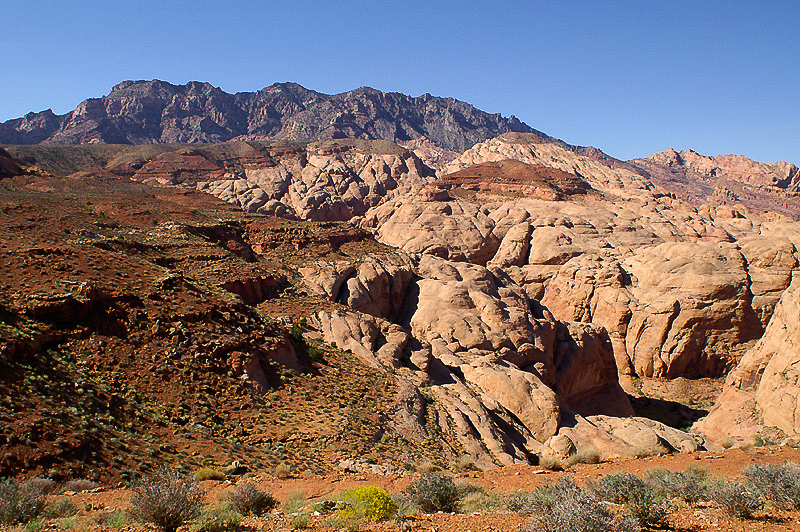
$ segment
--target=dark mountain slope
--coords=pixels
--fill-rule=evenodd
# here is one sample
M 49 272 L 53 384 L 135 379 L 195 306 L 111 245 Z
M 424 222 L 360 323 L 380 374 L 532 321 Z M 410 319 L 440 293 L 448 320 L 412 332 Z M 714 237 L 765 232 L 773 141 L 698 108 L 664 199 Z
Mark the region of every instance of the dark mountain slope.
M 463 151 L 476 143 L 506 132 L 535 132 L 531 128 L 514 117 L 507 118 L 481 111 L 467 103 L 450 98 L 435 97 L 427 94 L 417 97 L 396 93 L 386 93 L 366 87 L 340 94 L 329 95 L 309 90 L 295 83 L 276 83 L 259 91 L 230 94 L 208 83 L 194 82 L 179 86 L 154 79 L 150 81 L 126 81 L 115 86 L 107 96 L 85 100 L 72 112 L 59 116 L 48 110 L 0 123 L 0 144 L 75 144 L 98 143 L 141 144 L 157 143 L 222 142 L 238 137 L 257 139 L 309 140 L 343 138 L 379 139 L 402 141 L 425 138 L 448 150 Z

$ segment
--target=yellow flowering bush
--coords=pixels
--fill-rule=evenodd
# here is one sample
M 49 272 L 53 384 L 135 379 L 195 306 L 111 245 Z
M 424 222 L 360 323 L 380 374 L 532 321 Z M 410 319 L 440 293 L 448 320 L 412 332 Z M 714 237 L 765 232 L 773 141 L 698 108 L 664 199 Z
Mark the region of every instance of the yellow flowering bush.
M 384 490 L 375 486 L 363 486 L 350 489 L 343 492 L 341 496 L 343 504 L 339 512 L 340 516 L 346 519 L 352 518 L 365 519 L 374 522 L 385 520 L 392 516 L 397 511 L 397 506 L 389 494 Z

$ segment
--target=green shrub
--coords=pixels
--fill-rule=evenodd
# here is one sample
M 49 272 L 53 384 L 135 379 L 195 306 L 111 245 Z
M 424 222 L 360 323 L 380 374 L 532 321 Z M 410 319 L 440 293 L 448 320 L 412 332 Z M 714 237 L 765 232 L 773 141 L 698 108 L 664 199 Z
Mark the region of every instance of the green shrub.
M 270 492 L 257 489 L 253 484 L 247 483 L 239 485 L 231 492 L 225 498 L 239 514 L 246 515 L 254 515 L 259 516 L 271 510 L 277 506 L 278 501 Z
M 44 494 L 36 483 L 22 482 L 12 479 L 0 480 L 0 524 L 13 525 L 31 522 L 40 516 L 45 509 L 46 505 Z
M 354 488 L 344 491 L 341 495 L 341 499 L 343 506 L 338 513 L 344 518 L 366 519 L 373 522 L 377 522 L 385 520 L 391 517 L 398 509 L 397 505 L 389 494 L 384 490 L 375 486 L 363 486 Z
M 199 481 L 213 480 L 220 481 L 226 479 L 226 475 L 220 471 L 210 468 L 205 467 L 197 470 L 195 474 L 195 478 Z
M 170 470 L 162 469 L 157 471 L 151 476 L 139 482 L 133 487 L 134 494 L 130 503 L 130 513 L 138 520 L 151 523 L 165 532 L 174 532 L 180 526 L 198 517 L 201 511 L 203 495 L 195 479 Z
M 455 483 L 452 477 L 439 472 L 433 472 L 422 475 L 408 486 L 405 491 L 411 501 L 419 507 L 424 513 L 433 513 L 438 511 L 449 512 L 458 511 L 462 492 Z
M 291 517 L 291 526 L 295 529 L 304 529 L 308 527 L 309 516 L 306 512 L 302 512 L 298 514 Z
M 779 465 L 753 465 L 746 468 L 742 471 L 748 489 L 760 495 L 766 500 L 779 509 L 792 510 L 800 508 L 800 465 L 789 463 Z
M 128 520 L 125 512 L 118 510 L 109 515 L 106 521 L 107 525 L 116 528 L 120 528 L 128 523 Z
M 763 503 L 759 496 L 748 488 L 743 484 L 732 481 L 726 481 L 720 483 L 712 493 L 713 499 L 727 515 L 738 518 L 750 519 L 754 513 L 762 509 Z
M 235 510 L 232 506 L 226 503 L 221 505 L 206 508 L 202 511 L 197 523 L 191 528 L 196 531 L 209 532 L 222 532 L 234 530 L 238 527 L 243 516 Z

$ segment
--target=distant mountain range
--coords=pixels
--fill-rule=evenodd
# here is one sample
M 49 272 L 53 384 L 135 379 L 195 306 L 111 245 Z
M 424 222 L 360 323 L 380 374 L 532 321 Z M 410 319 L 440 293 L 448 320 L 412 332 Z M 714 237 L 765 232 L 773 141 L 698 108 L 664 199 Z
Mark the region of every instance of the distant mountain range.
M 50 110 L 30 114 L 0 124 L 0 144 L 75 144 L 98 143 L 140 144 L 163 143 L 211 143 L 232 140 L 318 140 L 344 138 L 381 139 L 398 142 L 426 139 L 444 149 L 460 152 L 479 142 L 506 132 L 539 133 L 513 116 L 508 118 L 484 112 L 467 103 L 451 98 L 434 97 L 429 94 L 413 97 L 399 93 L 386 93 L 366 87 L 339 94 L 329 95 L 307 89 L 296 83 L 276 83 L 259 91 L 230 94 L 208 83 L 194 82 L 179 86 L 155 79 L 151 81 L 125 81 L 115 86 L 107 96 L 85 100 L 72 112 L 57 116 Z

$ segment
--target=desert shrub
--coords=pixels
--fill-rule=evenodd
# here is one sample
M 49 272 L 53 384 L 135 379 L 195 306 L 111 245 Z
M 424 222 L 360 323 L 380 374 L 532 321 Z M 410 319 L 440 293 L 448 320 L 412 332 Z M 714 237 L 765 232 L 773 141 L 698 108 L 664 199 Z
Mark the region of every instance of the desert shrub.
M 44 525 L 44 520 L 40 517 L 31 520 L 27 522 L 24 526 L 24 530 L 27 532 L 36 532 L 41 531 Z
M 635 490 L 628 498 L 625 507 L 629 513 L 640 525 L 652 528 L 664 528 L 667 524 L 667 519 L 672 508 L 668 499 L 667 499 L 650 485 L 646 484 L 644 490 Z
M 533 492 L 531 500 L 536 509 L 536 514 L 531 525 L 527 530 L 533 532 L 637 532 L 641 529 L 636 522 L 626 515 L 615 515 L 592 490 L 584 490 L 578 487 L 571 478 L 562 478 L 554 485 L 539 488 Z
M 709 480 L 709 474 L 707 468 L 694 467 L 690 466 L 685 471 L 677 472 L 662 468 L 649 471 L 647 475 L 647 480 L 659 494 L 668 500 L 679 499 L 690 505 L 694 505 L 701 501 L 708 500 L 709 496 L 708 484 Z
M 423 474 L 406 488 L 405 492 L 413 503 L 426 513 L 433 513 L 438 511 L 449 512 L 454 512 L 458 510 L 463 491 L 456 485 L 451 476 L 438 472 Z
M 291 474 L 291 469 L 288 465 L 284 463 L 280 463 L 275 467 L 274 474 L 277 478 L 282 479 L 288 478 Z
M 98 487 L 97 483 L 87 479 L 73 479 L 65 482 L 63 489 L 66 491 L 80 492 L 84 492 L 92 490 Z
M 497 494 L 493 492 L 487 492 L 483 487 L 468 483 L 463 484 L 456 484 L 461 492 L 461 499 L 460 510 L 466 513 L 470 513 L 482 511 L 485 512 L 493 512 L 498 510 L 503 504 L 502 498 Z
M 21 482 L 14 479 L 0 480 L 0 524 L 12 525 L 31 522 L 42 514 L 46 505 L 44 494 L 35 483 Z
M 234 530 L 238 527 L 243 516 L 238 512 L 229 503 L 223 503 L 225 504 L 204 508 L 197 522 L 192 528 L 194 531 L 209 532 L 222 532 Z
M 603 476 L 593 485 L 592 490 L 599 499 L 618 504 L 624 504 L 630 515 L 641 525 L 655 527 L 664 525 L 670 510 L 668 500 L 653 484 L 631 473 L 623 472 Z
M 735 440 L 731 437 L 726 437 L 720 442 L 721 446 L 725 449 L 729 449 L 733 447 L 735 443 Z
M 114 528 L 120 528 L 128 523 L 128 519 L 126 513 L 122 511 L 118 510 L 112 513 L 107 517 L 106 522 L 107 525 Z
M 195 479 L 167 469 L 157 470 L 152 476 L 144 479 L 133 487 L 134 494 L 130 503 L 130 513 L 138 520 L 151 523 L 166 532 L 173 532 L 180 526 L 198 517 L 201 511 L 203 495 Z
M 454 463 L 454 469 L 458 471 L 462 471 L 477 470 L 476 465 L 474 460 L 472 456 L 464 454 L 459 456 Z
M 648 446 L 636 446 L 632 448 L 631 454 L 636 458 L 644 458 L 654 456 L 659 456 L 669 454 L 669 450 L 665 446 L 661 444 L 656 444 Z
M 738 482 L 732 481 L 726 481 L 718 484 L 712 493 L 712 498 L 726 514 L 739 518 L 751 518 L 755 512 L 759 511 L 763 507 L 763 503 L 759 496 L 744 485 Z
M 45 513 L 47 517 L 57 519 L 71 517 L 79 513 L 78 509 L 72 501 L 69 498 L 63 497 L 53 501 L 46 505 Z
M 439 467 L 433 462 L 429 460 L 426 460 L 419 463 L 413 468 L 418 472 L 422 474 L 428 474 L 433 472 L 439 470 Z
M 592 487 L 593 491 L 603 500 L 617 504 L 626 504 L 630 499 L 633 493 L 639 491 L 646 490 L 647 486 L 644 480 L 633 474 L 625 472 L 603 475 Z
M 220 471 L 210 468 L 205 467 L 198 469 L 195 473 L 195 478 L 199 481 L 213 480 L 220 481 L 226 479 L 226 475 Z
M 397 510 L 397 505 L 387 491 L 375 486 L 363 486 L 354 488 L 344 491 L 341 495 L 342 506 L 338 513 L 344 518 L 366 519 L 373 522 L 377 522 L 385 520 L 391 517 Z
M 399 521 L 404 520 L 411 516 L 418 514 L 420 510 L 418 506 L 404 493 L 393 493 L 392 498 L 397 508 L 395 512 L 394 518 Z
M 597 449 L 590 448 L 571 455 L 566 460 L 567 465 L 582 464 L 596 464 L 602 462 L 602 455 Z
M 554 456 L 548 455 L 544 455 L 539 458 L 539 463 L 538 465 L 544 469 L 552 471 L 556 471 L 562 468 L 560 459 Z
M 301 512 L 293 516 L 290 521 L 292 528 L 297 529 L 303 529 L 308 528 L 309 515 L 305 512 Z
M 54 480 L 47 478 L 33 478 L 26 481 L 31 487 L 33 489 L 41 492 L 42 494 L 47 495 L 55 492 L 58 486 Z
M 502 503 L 503 507 L 509 511 L 522 515 L 529 515 L 533 513 L 534 509 L 531 494 L 520 491 L 515 491 L 503 496 Z
M 277 506 L 278 502 L 276 498 L 268 491 L 264 491 L 257 489 L 253 484 L 247 483 L 238 485 L 232 492 L 227 494 L 226 499 L 239 514 L 246 515 L 254 515 L 259 516 L 271 510 Z
M 759 494 L 767 501 L 779 509 L 790 510 L 800 508 L 800 465 L 787 463 L 780 465 L 753 465 L 746 468 L 742 471 L 747 489 Z
M 286 513 L 290 514 L 299 512 L 300 510 L 308 504 L 308 502 L 303 493 L 303 491 L 298 489 L 299 490 L 292 490 L 288 495 L 286 503 L 284 505 L 284 509 Z

